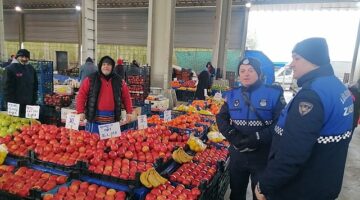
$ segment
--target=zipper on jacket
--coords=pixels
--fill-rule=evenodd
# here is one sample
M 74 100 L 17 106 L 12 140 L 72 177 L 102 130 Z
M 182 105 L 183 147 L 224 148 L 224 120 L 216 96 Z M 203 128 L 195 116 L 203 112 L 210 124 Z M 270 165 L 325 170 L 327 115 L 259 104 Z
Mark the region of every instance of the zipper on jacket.
M 246 122 L 247 128 L 249 125 L 249 118 L 250 106 L 248 105 L 247 113 L 247 117 L 246 120 L 247 118 Z M 250 91 L 248 92 L 249 96 L 248 97 L 250 103 L 251 101 L 251 92 Z M 246 92 L 245 95 L 247 95 Z

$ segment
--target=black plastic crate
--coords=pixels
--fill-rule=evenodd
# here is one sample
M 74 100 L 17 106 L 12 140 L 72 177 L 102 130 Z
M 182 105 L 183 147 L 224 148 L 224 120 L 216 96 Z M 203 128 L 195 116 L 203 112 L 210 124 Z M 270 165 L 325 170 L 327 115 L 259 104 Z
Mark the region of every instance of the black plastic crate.
M 107 181 L 120 184 L 137 187 L 141 185 L 140 178 L 140 172 L 137 172 L 136 175 L 135 180 L 124 180 L 117 177 L 114 177 L 110 175 L 98 174 L 88 170 L 89 169 L 85 168 L 80 171 L 81 175 L 86 176 L 93 178 L 99 179 L 100 180 Z
M 176 91 L 176 96 L 178 101 L 189 102 L 189 101 L 193 101 L 194 99 L 195 92 L 191 91 L 183 90 L 176 90 L 175 93 Z
M 229 170 L 225 170 L 224 172 L 219 179 L 218 188 L 218 198 L 219 200 L 223 200 L 226 192 L 227 191 L 230 184 L 230 174 Z

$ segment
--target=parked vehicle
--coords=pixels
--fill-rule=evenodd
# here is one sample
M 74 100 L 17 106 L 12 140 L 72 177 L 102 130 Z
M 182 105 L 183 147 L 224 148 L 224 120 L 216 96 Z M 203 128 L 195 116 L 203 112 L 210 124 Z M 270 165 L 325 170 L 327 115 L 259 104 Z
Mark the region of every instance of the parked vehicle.
M 290 65 L 285 65 L 285 66 L 278 69 L 275 73 L 275 83 L 279 84 L 280 85 L 285 89 L 283 90 L 289 90 L 291 85 L 292 85 L 294 81 L 293 76 L 293 70 L 288 66 Z

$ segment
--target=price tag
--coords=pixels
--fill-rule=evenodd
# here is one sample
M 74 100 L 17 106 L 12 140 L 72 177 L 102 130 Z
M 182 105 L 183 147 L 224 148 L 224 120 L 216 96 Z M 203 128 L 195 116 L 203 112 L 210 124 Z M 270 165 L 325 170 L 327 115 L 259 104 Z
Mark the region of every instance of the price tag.
M 166 122 L 171 121 L 171 110 L 168 110 L 164 111 L 164 121 Z
M 68 113 L 66 119 L 65 129 L 66 128 L 76 130 L 78 130 L 80 121 L 80 115 L 78 114 Z
M 7 105 L 8 110 L 7 111 L 9 115 L 15 116 L 19 116 L 20 104 L 19 104 L 8 102 Z
M 141 115 L 137 117 L 138 121 L 138 127 L 139 131 L 140 129 L 144 129 L 148 127 L 147 118 L 147 116 L 145 115 Z
M 121 135 L 121 131 L 119 122 L 117 122 L 113 123 L 100 125 L 98 127 L 101 141 L 103 139 L 113 138 L 111 137 L 117 137 Z
M 39 119 L 40 107 L 41 106 L 32 105 L 34 106 L 30 105 L 26 105 L 26 113 L 25 117 L 28 118 L 35 119 Z
M 204 96 L 207 97 L 208 96 L 207 89 L 204 89 Z
M 216 92 L 214 96 L 214 100 L 221 101 L 222 97 L 222 96 L 221 92 Z

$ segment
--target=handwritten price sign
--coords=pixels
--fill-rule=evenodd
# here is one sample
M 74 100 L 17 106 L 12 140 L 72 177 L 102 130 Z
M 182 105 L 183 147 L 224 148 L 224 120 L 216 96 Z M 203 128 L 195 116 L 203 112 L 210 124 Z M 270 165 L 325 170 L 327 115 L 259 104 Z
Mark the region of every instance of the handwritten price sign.
M 40 107 L 41 106 L 36 106 L 26 105 L 26 113 L 25 117 L 27 118 L 34 119 L 39 119 Z
M 19 116 L 20 104 L 19 104 L 8 102 L 7 105 L 8 110 L 7 110 L 9 115 L 15 116 Z
M 102 139 L 106 139 L 114 137 L 117 137 L 121 135 L 121 131 L 119 122 L 114 122 L 116 123 L 113 123 L 101 125 L 98 126 L 99 130 L 100 137 L 101 141 Z
M 76 130 L 80 129 L 79 128 L 80 119 L 80 115 L 78 114 L 68 113 L 66 119 L 65 129 L 66 128 Z

